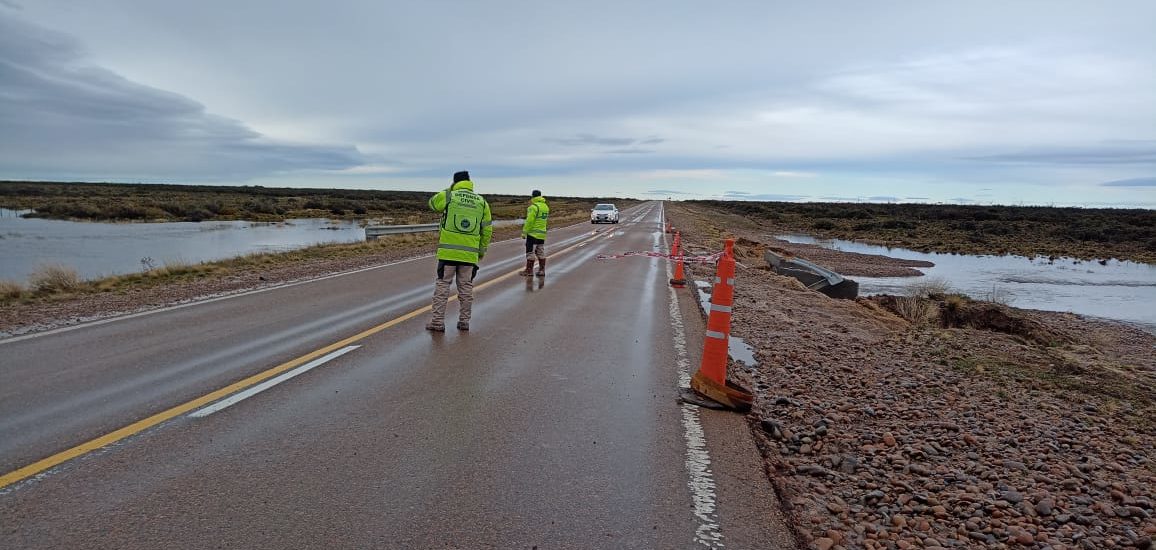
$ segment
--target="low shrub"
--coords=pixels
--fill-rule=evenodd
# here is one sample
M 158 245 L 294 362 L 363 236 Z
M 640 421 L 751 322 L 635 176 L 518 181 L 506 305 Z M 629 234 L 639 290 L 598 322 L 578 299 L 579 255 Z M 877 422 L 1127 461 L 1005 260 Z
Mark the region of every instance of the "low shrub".
M 25 290 L 22 284 L 18 282 L 9 280 L 0 280 L 0 298 L 7 299 L 12 299 L 19 298 Z
M 935 318 L 938 310 L 935 303 L 925 298 L 916 296 L 902 296 L 896 298 L 894 306 L 897 314 L 906 320 L 914 324 L 921 324 L 929 321 Z
M 932 277 L 923 279 L 906 287 L 906 296 L 927 299 L 940 299 L 951 292 L 950 284 L 945 279 Z
M 29 282 L 34 290 L 41 293 L 67 292 L 79 289 L 82 283 L 81 279 L 74 269 L 58 264 L 46 264 L 38 267 L 29 277 Z

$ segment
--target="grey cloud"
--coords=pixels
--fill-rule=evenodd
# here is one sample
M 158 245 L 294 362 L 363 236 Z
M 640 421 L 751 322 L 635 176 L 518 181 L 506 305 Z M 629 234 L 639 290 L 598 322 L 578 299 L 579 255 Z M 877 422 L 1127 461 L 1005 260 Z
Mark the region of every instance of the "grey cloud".
M 656 4 L 597 1 L 581 11 L 558 3 L 456 3 L 450 11 L 440 2 L 399 3 L 352 0 L 336 11 L 322 3 L 264 1 L 277 9 L 237 9 L 235 2 L 43 1 L 25 2 L 27 19 L 69 32 L 122 74 L 183 95 L 169 95 L 127 82 L 103 85 L 112 97 L 141 97 L 153 109 L 144 115 L 140 101 L 129 102 L 130 121 L 118 125 L 101 93 L 74 90 L 85 78 L 78 47 L 46 48 L 46 32 L 14 42 L 4 34 L 0 56 L 64 55 L 30 65 L 56 67 L 50 78 L 73 94 L 62 102 L 59 90 L 22 89 L 20 98 L 8 97 L 9 65 L 0 68 L 0 175 L 35 171 L 55 176 L 127 173 L 244 174 L 258 169 L 348 165 L 364 159 L 354 148 L 276 146 L 252 130 L 303 136 L 324 135 L 408 162 L 381 179 L 444 178 L 448 165 L 490 169 L 489 178 L 556 175 L 576 181 L 615 173 L 625 191 L 663 183 L 636 174 L 658 170 L 710 169 L 726 175 L 694 184 L 708 197 L 734 187 L 826 194 L 842 190 L 871 195 L 896 195 L 918 187 L 899 183 L 941 182 L 963 196 L 994 181 L 1033 184 L 1057 180 L 1099 182 L 1135 175 L 1109 164 L 1059 165 L 1056 158 L 1026 158 L 1085 143 L 1126 152 L 1155 147 L 1143 140 L 1089 141 L 1100 138 L 1153 138 L 1153 20 L 1156 2 L 1127 0 L 1117 9 L 1073 1 L 1058 10 L 1041 10 L 1033 3 L 982 2 L 963 11 L 947 3 L 909 8 L 861 3 L 746 3 L 739 9 L 721 9 L 699 2 L 663 12 L 662 25 L 653 25 Z M 785 170 L 824 174 L 811 180 L 784 178 L 773 187 L 758 188 L 757 173 Z M 1022 197 L 1095 193 L 1095 184 L 1062 190 L 1037 184 Z M 9 111 L 56 98 L 57 107 L 20 115 L 26 123 L 9 128 Z M 476 47 L 429 36 L 465 36 L 481 23 L 489 30 Z M 824 181 L 828 177 L 874 176 L 860 185 L 842 186 Z M 1019 158 L 958 162 L 962 157 L 1022 153 Z M 242 120 L 209 120 L 206 109 Z M 29 144 L 10 143 L 26 133 Z M 892 25 L 898 14 L 910 25 Z M 329 179 L 340 186 L 346 173 Z M 656 154 L 626 153 L 655 148 Z
M 730 191 L 726 191 L 723 195 L 723 200 L 759 201 L 797 201 L 809 198 L 809 196 L 803 195 L 781 194 L 753 194 L 744 192 Z
M 630 138 L 602 137 L 586 133 L 582 133 L 570 138 L 547 138 L 542 141 L 568 146 L 587 146 L 591 145 L 602 146 L 626 146 L 634 144 L 637 140 Z
M 967 157 L 966 160 L 984 161 L 1006 163 L 1087 165 L 1120 164 L 1156 164 L 1156 147 L 1146 146 L 1144 141 L 1137 141 L 1135 146 L 1122 145 L 1020 152 L 972 157 Z
M 928 197 L 904 197 L 904 200 L 930 200 L 930 198 Z
M 871 201 L 892 202 L 897 202 L 900 198 L 893 196 L 871 196 L 866 199 Z
M 664 195 L 697 196 L 701 196 L 701 193 L 695 193 L 682 191 L 663 189 L 651 189 L 644 192 L 644 194 L 649 195 Z
M 968 204 L 976 202 L 975 200 L 969 198 L 959 197 L 954 197 L 956 198 L 947 199 L 952 202 L 956 202 L 962 204 Z
M 1102 186 L 1113 187 L 1156 187 L 1156 177 L 1148 177 L 1144 178 L 1136 178 L 1110 181 L 1101 184 Z
M 615 149 L 606 151 L 607 153 L 616 154 L 651 154 L 655 152 L 654 150 L 643 149 L 633 148 L 627 148 L 623 149 Z
M 662 143 L 666 139 L 656 136 L 651 136 L 642 139 L 623 137 L 603 137 L 588 133 L 578 133 L 574 137 L 564 138 L 544 138 L 543 142 L 562 145 L 571 147 L 594 146 L 625 147 L 635 145 L 652 145 Z M 619 152 L 628 151 L 626 148 L 610 152 Z M 640 150 L 628 149 L 633 152 L 643 152 Z
M 0 105 L 0 168 L 7 177 L 39 177 L 46 168 L 52 176 L 71 175 L 78 178 L 241 179 L 299 169 L 341 170 L 367 163 L 367 158 L 354 147 L 281 143 L 268 139 L 236 120 L 208 113 L 203 105 L 181 95 L 135 83 L 109 70 L 86 64 L 81 46 L 71 37 L 25 23 L 0 11 L 0 72 L 5 74 Z
M 0 0 L 0 6 L 14 10 L 23 10 L 23 6 L 13 0 Z

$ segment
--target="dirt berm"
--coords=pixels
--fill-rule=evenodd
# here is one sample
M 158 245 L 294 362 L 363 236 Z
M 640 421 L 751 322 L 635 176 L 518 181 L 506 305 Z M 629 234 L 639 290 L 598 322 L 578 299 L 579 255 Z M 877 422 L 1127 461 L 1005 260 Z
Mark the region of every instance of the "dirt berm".
M 1148 548 L 1156 528 L 1156 337 L 1133 327 L 1069 314 L 1028 311 L 934 291 L 919 297 L 879 297 L 837 301 L 803 288 L 795 280 L 775 275 L 756 261 L 766 244 L 746 230 L 736 252 L 745 267 L 738 271 L 732 332 L 754 347 L 758 366 L 748 371 L 732 366 L 730 373 L 756 391 L 755 405 L 748 417 L 771 477 L 802 538 L 814 548 Z M 692 249 L 718 251 L 729 229 L 674 206 L 666 212 Z M 709 281 L 712 268 L 695 266 L 688 276 Z

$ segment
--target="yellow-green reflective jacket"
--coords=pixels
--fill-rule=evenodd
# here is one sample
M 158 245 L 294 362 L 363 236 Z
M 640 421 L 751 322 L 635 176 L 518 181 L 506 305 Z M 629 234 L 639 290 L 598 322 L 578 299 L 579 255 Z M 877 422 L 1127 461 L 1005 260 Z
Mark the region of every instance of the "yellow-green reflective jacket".
M 435 194 L 429 201 L 429 206 L 433 210 L 444 214 L 440 229 L 439 243 L 436 256 L 440 260 L 449 260 L 477 264 L 488 248 L 492 234 L 492 217 L 490 207 L 483 197 L 473 192 L 473 182 L 466 180 L 455 183 L 450 189 Z
M 547 224 L 549 213 L 549 208 L 543 196 L 541 196 L 531 198 L 531 203 L 527 210 L 525 221 L 522 232 L 523 237 L 530 236 L 541 240 L 545 240 L 547 231 Z

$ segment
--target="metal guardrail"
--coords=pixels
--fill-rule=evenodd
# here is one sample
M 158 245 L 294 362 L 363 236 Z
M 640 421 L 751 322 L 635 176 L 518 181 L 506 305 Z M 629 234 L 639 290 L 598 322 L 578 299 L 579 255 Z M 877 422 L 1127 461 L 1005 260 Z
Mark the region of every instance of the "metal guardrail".
M 765 252 L 765 259 L 775 272 L 781 275 L 793 277 L 803 283 L 808 289 L 815 290 L 834 298 L 854 299 L 858 293 L 858 282 L 848 279 L 835 272 L 813 263 L 796 257 L 786 257 L 769 250 Z
M 431 232 L 438 231 L 440 227 L 439 223 L 431 224 L 399 225 L 371 225 L 365 227 L 366 240 L 372 240 L 384 235 Z M 505 220 L 495 220 L 493 223 L 494 228 L 499 227 L 520 225 L 525 221 L 521 219 L 509 219 Z
M 441 225 L 437 223 L 431 224 L 401 225 L 391 225 L 365 226 L 366 240 L 372 240 L 384 235 L 430 232 L 438 231 Z
M 793 258 L 791 261 L 795 264 L 803 266 L 824 277 L 830 285 L 834 286 L 844 281 L 844 278 L 839 274 L 808 261 L 798 258 Z
M 774 252 L 767 251 L 765 255 L 768 263 L 775 268 L 800 268 L 809 271 L 822 278 L 830 285 L 837 285 L 845 280 L 840 274 L 803 259 L 795 257 L 786 258 Z

